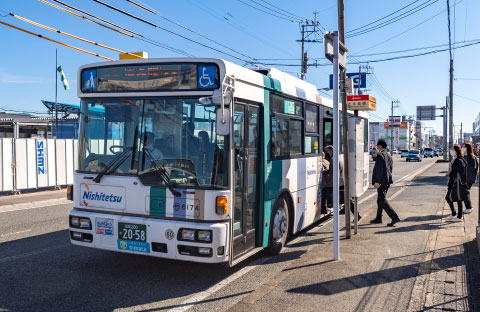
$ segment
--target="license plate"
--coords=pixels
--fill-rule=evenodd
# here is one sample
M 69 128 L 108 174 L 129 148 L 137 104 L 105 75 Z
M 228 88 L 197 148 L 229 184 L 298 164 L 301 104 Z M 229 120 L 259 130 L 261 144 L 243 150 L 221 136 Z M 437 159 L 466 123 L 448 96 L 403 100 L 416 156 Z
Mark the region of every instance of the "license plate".
M 125 223 L 119 222 L 118 225 L 118 237 L 120 240 L 124 240 L 140 242 L 146 242 L 147 240 L 147 234 L 146 225 L 140 224 Z

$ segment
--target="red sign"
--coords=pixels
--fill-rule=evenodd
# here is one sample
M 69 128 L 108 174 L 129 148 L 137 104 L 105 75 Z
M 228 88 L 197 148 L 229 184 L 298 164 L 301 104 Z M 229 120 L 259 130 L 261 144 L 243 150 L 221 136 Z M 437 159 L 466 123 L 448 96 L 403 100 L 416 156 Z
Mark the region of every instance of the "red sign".
M 350 110 L 361 110 L 365 111 L 372 110 L 376 110 L 376 98 L 367 94 L 368 95 L 353 95 L 347 96 L 347 108 Z

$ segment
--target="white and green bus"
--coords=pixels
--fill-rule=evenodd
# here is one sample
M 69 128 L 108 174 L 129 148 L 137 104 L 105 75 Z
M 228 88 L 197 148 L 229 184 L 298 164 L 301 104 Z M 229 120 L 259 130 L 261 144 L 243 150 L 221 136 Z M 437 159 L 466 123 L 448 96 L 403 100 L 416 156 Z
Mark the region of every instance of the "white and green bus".
M 81 66 L 78 75 L 78 94 L 81 100 L 78 152 L 78 169 L 74 175 L 74 185 L 68 188 L 74 204 L 69 216 L 70 239 L 73 244 L 107 250 L 148 255 L 163 258 L 232 265 L 264 248 L 273 254 L 279 253 L 289 235 L 294 234 L 320 219 L 322 164 L 321 149 L 332 142 L 332 105 L 330 100 L 320 97 L 315 86 L 273 68 L 248 69 L 220 59 L 179 58 L 127 60 Z M 352 183 L 351 196 L 360 196 L 368 186 L 368 116 L 361 113 L 356 117 L 350 114 L 352 135 L 356 148 L 350 156 L 354 165 L 349 173 Z

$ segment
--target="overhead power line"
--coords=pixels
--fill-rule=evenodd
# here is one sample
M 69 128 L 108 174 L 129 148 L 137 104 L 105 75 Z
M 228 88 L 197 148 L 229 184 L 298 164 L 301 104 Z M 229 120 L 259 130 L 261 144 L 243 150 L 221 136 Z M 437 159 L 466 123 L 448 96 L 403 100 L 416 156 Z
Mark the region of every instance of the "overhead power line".
M 382 62 L 396 60 L 416 57 L 439 53 L 449 51 L 448 47 L 447 49 L 442 49 L 430 51 L 422 53 L 392 57 L 388 58 L 368 60 L 363 61 L 359 60 L 352 62 L 348 62 L 348 64 L 362 64 Z M 263 63 L 263 65 L 279 66 L 296 67 L 303 66 L 300 64 L 291 64 L 269 63 Z M 460 46 L 452 47 L 452 49 L 459 49 L 475 45 L 480 44 L 480 40 L 471 43 L 462 45 Z M 312 63 L 307 66 L 316 67 L 331 66 L 331 63 L 322 63 L 320 64 L 316 63 Z
M 298 19 L 288 18 L 275 14 L 272 13 L 265 10 L 252 5 L 241 0 L 237 0 L 237 1 L 254 9 L 262 12 L 269 15 L 285 20 L 292 22 L 299 21 Z
M 143 8 L 165 20 L 192 33 L 201 37 L 220 46 L 245 57 L 250 59 L 257 60 L 247 55 L 237 51 L 223 44 L 204 35 L 186 26 L 185 26 L 178 22 L 161 14 L 158 10 L 146 8 L 145 9 L 142 5 L 141 8 Z M 140 5 L 131 0 L 126 0 L 126 1 L 135 5 L 139 6 Z
M 93 0 L 93 1 L 105 6 L 116 11 L 126 15 L 130 17 L 140 21 L 154 27 L 159 27 L 159 26 L 145 19 L 141 18 L 126 11 L 118 8 L 109 4 L 99 0 Z
M 258 2 L 254 0 L 249 0 L 259 6 L 276 13 L 280 15 L 284 16 L 288 18 L 294 19 L 298 21 L 301 21 L 306 20 L 301 17 L 296 17 L 287 12 L 287 14 L 283 13 L 282 12 L 272 8 L 270 5 L 270 7 Z
M 290 15 L 302 20 L 304 20 L 306 19 L 298 15 L 294 14 L 279 7 L 275 5 L 270 2 L 264 0 L 260 0 L 263 2 L 273 7 Z
M 124 51 L 111 47 L 107 46 L 103 44 L 92 41 L 81 37 L 64 32 L 47 26 L 30 20 L 17 15 L 12 13 L 9 13 L 9 15 L 16 18 L 26 22 L 45 29 L 64 35 L 78 40 L 92 44 L 97 46 L 117 52 L 134 56 L 134 57 L 141 58 L 141 56 Z
M 44 35 L 34 33 L 29 31 L 4 22 L 0 21 L 0 24 L 16 29 L 34 36 L 59 44 L 66 47 L 70 48 L 95 56 L 111 61 L 114 61 L 114 59 L 109 58 L 105 56 L 98 54 L 79 48 L 69 45 L 53 39 L 43 36 Z
M 346 32 L 348 33 L 355 32 L 359 30 L 374 24 L 387 18 L 397 13 L 421 0 L 416 0 L 399 9 L 383 17 L 369 23 L 359 27 L 353 29 L 349 31 Z
M 468 100 L 473 102 L 480 103 L 480 100 L 478 100 L 470 98 L 456 94 L 454 94 L 454 96 Z
M 378 43 L 370 46 L 370 47 L 363 49 L 356 53 L 360 53 L 369 50 L 392 40 L 422 25 L 428 22 L 446 11 L 448 9 L 444 9 L 430 17 L 415 25 L 409 28 Z M 453 5 L 457 5 L 463 1 L 464 0 L 459 0 Z
M 138 20 L 143 22 L 151 26 L 162 30 L 176 36 L 202 46 L 208 49 L 218 52 L 249 64 L 254 64 L 255 60 L 251 57 L 249 61 L 245 59 L 224 51 L 218 49 L 207 45 L 196 40 L 189 38 L 185 36 L 163 27 L 157 25 L 153 23 L 138 17 L 128 12 L 115 7 L 102 1 L 98 0 L 92 0 L 107 7 L 118 12 Z M 53 0 L 56 1 L 60 0 Z
M 395 17 L 383 22 L 376 25 L 360 31 L 353 33 L 349 33 L 346 38 L 349 38 L 365 34 L 384 27 L 408 17 L 428 7 L 439 1 L 440 0 L 427 0 L 427 1 L 414 8 L 407 11 Z
M 46 4 L 63 11 L 70 14 L 88 21 L 94 23 L 98 25 L 117 32 L 130 37 L 133 37 L 133 35 L 119 30 L 115 28 L 109 26 L 98 22 L 85 16 L 80 15 L 71 11 L 65 9 L 52 3 L 50 3 L 44 0 L 38 0 L 41 2 Z
M 189 53 L 184 51 L 167 45 L 146 37 L 140 34 L 137 34 L 133 32 L 129 33 L 124 32 L 104 24 L 100 23 L 89 18 L 66 9 L 44 0 L 38 0 L 41 2 L 51 6 L 62 11 L 72 15 L 94 23 L 98 25 L 117 32 L 122 34 L 148 43 L 157 46 L 175 53 L 189 57 L 193 56 Z M 89 13 L 57 0 L 52 0 L 71 9 L 86 15 L 115 27 L 121 27 L 113 23 L 100 18 L 94 15 Z
M 61 1 L 57 0 L 53 0 L 53 1 L 62 5 L 69 8 L 86 15 L 98 20 L 102 22 L 110 25 L 123 30 L 130 33 L 138 36 L 142 36 L 142 35 L 131 30 L 113 23 L 107 20 L 100 18 L 99 17 L 77 8 L 67 4 Z M 42 0 L 38 0 L 45 3 L 47 1 Z
M 135 2 L 136 1 L 129 0 L 125 0 L 128 2 L 140 8 L 153 14 L 154 14 L 156 13 L 152 10 L 140 4 Z

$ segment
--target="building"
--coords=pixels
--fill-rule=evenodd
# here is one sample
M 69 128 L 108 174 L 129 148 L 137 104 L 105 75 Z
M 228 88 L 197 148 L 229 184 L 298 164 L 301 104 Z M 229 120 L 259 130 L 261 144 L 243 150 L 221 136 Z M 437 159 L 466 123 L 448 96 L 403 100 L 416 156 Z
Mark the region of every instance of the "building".
M 384 139 L 390 147 L 392 141 L 391 137 L 392 131 L 388 127 L 387 122 L 369 122 L 369 128 L 370 148 L 374 147 L 379 139 Z M 393 147 L 399 149 L 408 149 L 408 128 L 395 127 L 393 130 Z
M 13 114 L 2 112 L 0 112 L 0 137 L 11 138 L 50 138 L 55 137 L 55 131 L 51 132 L 54 128 L 55 119 L 48 116 L 38 116 L 26 114 Z M 76 115 L 59 120 L 59 134 L 58 138 L 77 138 L 78 123 Z
M 480 114 L 479 112 L 473 124 L 473 135 L 479 137 L 480 137 Z

